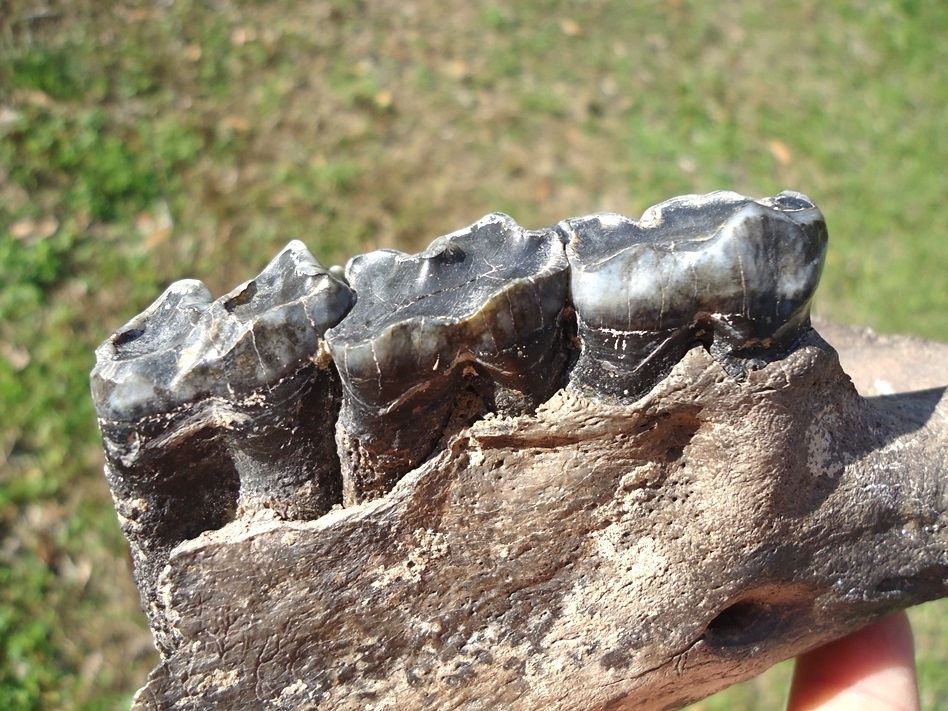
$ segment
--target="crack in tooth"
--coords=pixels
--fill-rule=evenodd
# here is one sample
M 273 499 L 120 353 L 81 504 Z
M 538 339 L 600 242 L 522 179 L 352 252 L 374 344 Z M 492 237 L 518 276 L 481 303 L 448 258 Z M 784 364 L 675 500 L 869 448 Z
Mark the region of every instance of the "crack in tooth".
M 490 410 L 505 415 L 523 414 L 550 397 L 561 385 L 560 378 L 567 356 L 561 315 L 567 302 L 568 267 L 560 237 L 554 230 L 527 232 L 507 216 L 497 212 L 464 229 L 437 239 L 417 256 L 384 249 L 351 259 L 345 274 L 359 296 L 351 313 L 327 334 L 327 343 L 340 371 L 343 387 L 343 402 L 337 433 L 342 460 L 345 503 L 350 504 L 385 494 L 397 480 L 430 454 L 452 417 L 469 420 Z
M 577 314 L 581 352 L 570 376 L 569 387 L 597 399 L 633 401 L 652 388 L 694 344 L 703 342 L 731 375 L 740 378 L 757 357 L 779 357 L 809 325 L 809 306 L 823 266 L 827 235 L 822 214 L 805 195 L 789 191 L 759 201 L 730 192 L 678 197 L 647 209 L 639 221 L 608 213 L 566 220 L 560 225 L 569 238 L 567 253 L 571 269 L 571 294 Z
M 115 333 L 96 350 L 96 365 L 91 375 L 93 397 L 106 450 L 106 474 L 131 548 L 145 609 L 156 620 L 154 591 L 157 577 L 171 549 L 180 542 L 233 520 L 238 509 L 248 512 L 267 508 L 287 518 L 316 518 L 341 499 L 341 474 L 331 438 L 323 436 L 334 426 L 340 395 L 338 375 L 325 359 L 318 365 L 325 330 L 341 320 L 355 299 L 350 288 L 330 275 L 297 240 L 285 247 L 258 276 L 215 301 L 201 282 L 187 279 L 173 284 L 147 309 Z M 159 634 L 159 645 L 166 651 L 172 643 Z

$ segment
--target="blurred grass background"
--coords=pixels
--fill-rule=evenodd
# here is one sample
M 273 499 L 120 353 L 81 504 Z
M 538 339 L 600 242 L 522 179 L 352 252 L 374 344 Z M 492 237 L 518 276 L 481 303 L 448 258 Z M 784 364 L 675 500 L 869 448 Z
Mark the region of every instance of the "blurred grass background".
M 390 245 L 411 251 L 494 210 L 507 211 L 528 228 L 603 209 L 637 216 L 649 205 L 678 194 L 726 188 L 761 197 L 790 187 L 810 194 L 827 215 L 832 240 L 816 311 L 827 318 L 948 341 L 948 212 L 944 208 L 948 154 L 948 4 L 935 0 L 703 3 L 695 0 L 475 2 L 392 1 L 0 0 L 0 708 L 11 709 L 124 709 L 155 660 L 106 486 L 87 382 L 94 347 L 179 277 L 199 277 L 218 295 L 252 276 L 291 238 L 301 238 L 324 263 L 340 263 L 353 254 Z M 914 610 L 925 709 L 948 708 L 948 662 L 943 603 Z M 781 709 L 790 671 L 786 663 L 761 678 L 696 705 L 694 709 Z

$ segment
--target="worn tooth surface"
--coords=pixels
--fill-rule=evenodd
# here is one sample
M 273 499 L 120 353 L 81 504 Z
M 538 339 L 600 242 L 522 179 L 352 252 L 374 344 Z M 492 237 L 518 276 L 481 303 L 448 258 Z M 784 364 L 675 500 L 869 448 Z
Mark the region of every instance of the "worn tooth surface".
M 351 313 L 327 334 L 327 342 L 343 382 L 343 403 L 337 434 L 342 460 L 345 503 L 374 498 L 387 492 L 399 477 L 421 462 L 437 443 L 452 415 L 461 419 L 491 411 L 507 415 L 523 414 L 550 397 L 561 386 L 560 377 L 567 358 L 562 315 L 567 302 L 568 267 L 560 236 L 554 230 L 527 232 L 506 215 L 491 214 L 464 230 L 439 238 L 420 254 L 410 255 L 385 249 L 351 259 L 345 275 L 359 296 Z
M 130 540 L 146 611 L 159 604 L 152 594 L 157 575 L 173 545 L 231 521 L 238 510 L 270 509 L 287 518 L 314 518 L 341 500 L 341 478 L 332 438 L 339 401 L 339 381 L 320 342 L 326 330 L 342 318 L 355 300 L 352 291 L 322 268 L 301 243 L 294 240 L 255 278 L 214 302 L 202 283 L 191 280 L 174 283 L 153 305 L 122 328 L 97 349 L 91 385 L 107 454 L 106 471 L 124 528 Z
M 703 342 L 729 372 L 738 377 L 768 358 L 778 357 L 808 328 L 810 303 L 823 266 L 827 236 L 823 215 L 807 196 L 789 190 L 774 197 L 757 200 L 728 191 L 678 197 L 648 209 L 639 221 L 608 213 L 563 221 L 560 225 L 569 238 L 567 253 L 571 268 L 571 293 L 583 349 L 570 377 L 570 387 L 592 397 L 630 401 L 646 393 L 697 342 Z
M 343 317 L 355 299 L 350 289 L 334 278 L 312 257 L 301 242 L 293 241 L 255 278 L 213 302 L 210 292 L 198 280 L 177 281 L 151 306 L 119 330 L 97 350 L 97 363 L 92 376 L 93 395 L 101 418 L 128 420 L 167 411 L 200 398 L 217 397 L 228 399 L 255 392 L 296 371 L 307 358 L 315 354 L 324 331 Z

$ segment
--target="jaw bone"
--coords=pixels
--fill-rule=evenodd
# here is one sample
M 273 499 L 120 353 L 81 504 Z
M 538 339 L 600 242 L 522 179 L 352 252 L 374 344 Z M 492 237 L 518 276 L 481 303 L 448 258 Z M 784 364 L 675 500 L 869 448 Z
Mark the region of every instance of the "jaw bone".
M 596 392 L 592 368 L 581 368 L 584 348 L 597 337 L 583 331 L 584 307 L 575 285 L 563 305 L 552 295 L 537 322 L 552 355 L 533 349 L 529 363 L 546 362 L 548 380 L 508 380 L 493 351 L 477 349 L 460 298 L 440 306 L 449 328 L 466 333 L 471 371 L 445 375 L 440 397 L 450 412 L 425 420 L 427 404 L 398 411 L 379 387 L 372 417 L 396 412 L 404 428 L 428 427 L 433 448 L 360 502 L 339 500 L 345 470 L 359 472 L 357 457 L 324 477 L 327 495 L 318 507 L 293 507 L 293 494 L 302 460 L 324 461 L 298 442 L 332 442 L 326 418 L 300 421 L 251 467 L 233 453 L 246 437 L 220 413 L 247 414 L 234 404 L 259 393 L 264 422 L 340 406 L 331 353 L 341 376 L 342 409 L 336 439 L 343 444 L 363 414 L 345 415 L 347 393 L 361 394 L 336 356 L 342 343 L 372 341 L 345 323 L 380 278 L 363 279 L 350 263 L 355 308 L 313 324 L 311 339 L 292 356 L 258 355 L 285 364 L 274 382 L 248 387 L 218 375 L 239 394 L 202 391 L 192 401 L 154 402 L 146 414 L 105 409 L 115 354 L 103 345 L 94 381 L 116 504 L 136 556 L 136 574 L 164 658 L 136 697 L 135 708 L 246 708 L 250 699 L 273 708 L 676 708 L 757 673 L 770 665 L 897 609 L 946 594 L 945 494 L 942 479 L 948 454 L 948 408 L 939 389 L 879 398 L 861 398 L 841 368 L 835 351 L 808 325 L 808 304 L 815 285 L 783 292 L 779 274 L 753 292 L 760 308 L 731 313 L 723 341 L 696 309 L 677 308 L 680 352 L 665 351 L 635 399 L 611 386 Z M 417 258 L 367 255 L 392 270 L 400 258 L 424 280 L 448 265 L 490 258 L 492 240 L 538 243 L 515 262 L 519 269 L 488 289 L 482 267 L 467 274 L 485 304 L 512 284 L 540 304 L 576 266 L 574 238 L 593 221 L 585 217 L 532 233 L 494 216 L 439 241 Z M 826 230 L 808 198 L 786 192 L 768 201 L 725 196 L 670 200 L 640 223 L 668 225 L 683 203 L 704 205 L 705 224 L 741 224 L 744 236 L 757 235 L 741 214 L 763 208 L 749 223 L 804 244 L 800 273 L 819 276 Z M 381 300 L 353 323 L 388 315 L 393 324 L 417 301 L 412 294 Z M 110 339 L 114 350 L 140 339 L 159 310 Z M 215 500 L 201 491 L 216 491 L 231 508 L 189 507 L 175 502 Z M 410 363 L 387 372 L 407 383 L 425 382 Z M 535 398 L 491 398 L 497 384 Z M 307 385 L 280 391 L 280 383 L 303 371 Z M 770 308 L 783 308 L 790 328 L 766 320 Z M 675 243 L 696 239 L 694 212 Z M 784 211 L 797 214 L 799 229 L 783 221 Z M 271 480 L 281 496 L 262 496 Z M 632 363 L 651 355 L 648 341 Z M 151 365 L 132 371 L 146 381 Z M 137 437 L 137 450 L 119 447 Z M 329 386 L 311 385 L 323 373 Z

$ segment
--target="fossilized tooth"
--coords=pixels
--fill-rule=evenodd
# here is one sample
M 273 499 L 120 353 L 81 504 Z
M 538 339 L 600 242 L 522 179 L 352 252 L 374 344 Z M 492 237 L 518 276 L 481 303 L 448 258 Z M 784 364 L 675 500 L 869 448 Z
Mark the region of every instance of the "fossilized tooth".
M 130 420 L 169 411 L 203 398 L 235 399 L 270 387 L 315 357 L 325 330 L 339 322 L 355 302 L 352 290 L 320 265 L 301 242 L 293 240 L 254 278 L 214 302 L 205 286 L 196 280 L 182 280 L 172 285 L 150 307 L 117 331 L 97 350 L 97 364 L 92 373 L 93 395 L 100 418 Z
M 582 351 L 570 378 L 570 386 L 592 396 L 632 401 L 647 392 L 697 342 L 703 342 L 731 375 L 740 377 L 763 361 L 780 356 L 808 327 L 810 302 L 820 278 L 828 235 L 822 213 L 807 196 L 786 190 L 775 197 L 756 200 L 730 192 L 682 196 L 649 208 L 639 221 L 613 214 L 596 214 L 559 223 L 568 238 L 567 253 L 571 268 L 571 295 L 577 315 Z
M 157 574 L 172 546 L 233 519 L 238 508 L 245 511 L 269 509 L 286 518 L 315 518 L 341 500 L 341 474 L 331 435 L 339 407 L 339 380 L 321 343 L 325 330 L 343 318 L 355 299 L 350 288 L 327 273 L 298 240 L 290 243 L 257 277 L 215 301 L 202 283 L 191 280 L 174 283 L 156 302 L 99 346 L 91 386 L 107 454 L 106 471 L 126 534 L 131 542 L 139 584 L 147 609 L 158 604 L 152 593 Z
M 441 437 L 452 415 L 465 421 L 490 411 L 506 415 L 525 413 L 551 396 L 560 386 L 566 351 L 562 314 L 567 303 L 568 267 L 560 236 L 554 231 L 526 231 L 505 214 L 491 214 L 465 229 L 437 239 L 423 252 L 412 256 L 393 250 L 381 250 L 350 259 L 345 275 L 359 296 L 351 313 L 325 336 L 343 383 L 343 402 L 337 435 L 342 459 L 345 503 L 352 503 L 382 495 L 405 473 L 421 463 Z

